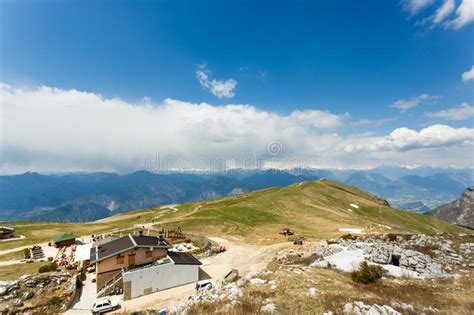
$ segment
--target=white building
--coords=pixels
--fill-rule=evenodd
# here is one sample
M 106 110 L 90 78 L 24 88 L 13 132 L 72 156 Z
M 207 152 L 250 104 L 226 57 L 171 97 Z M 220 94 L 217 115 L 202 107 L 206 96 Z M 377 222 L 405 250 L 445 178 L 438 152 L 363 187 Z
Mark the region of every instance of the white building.
M 189 253 L 181 252 L 174 252 L 168 251 L 166 258 L 149 265 L 130 269 L 123 273 L 123 292 L 124 300 L 132 299 L 144 295 L 182 285 L 199 281 L 199 267 L 202 263 Z

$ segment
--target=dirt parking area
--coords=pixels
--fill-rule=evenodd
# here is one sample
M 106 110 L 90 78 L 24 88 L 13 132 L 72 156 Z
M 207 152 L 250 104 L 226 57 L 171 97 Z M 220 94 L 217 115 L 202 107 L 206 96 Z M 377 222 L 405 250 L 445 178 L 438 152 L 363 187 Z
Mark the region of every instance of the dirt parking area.
M 202 270 L 213 279 L 218 280 L 223 280 L 224 276 L 233 268 L 239 269 L 240 276 L 244 276 L 250 272 L 256 272 L 265 268 L 277 252 L 288 247 L 293 246 L 290 242 L 286 242 L 272 245 L 249 245 L 242 241 L 234 241 L 234 240 L 211 237 L 212 241 L 226 247 L 226 251 L 217 255 L 202 259 Z M 151 294 L 127 301 L 122 302 L 122 307 L 118 313 L 124 311 L 128 312 L 149 309 L 159 310 L 165 308 L 169 308 L 174 305 L 184 302 L 195 290 L 195 283 L 186 285 L 162 291 Z

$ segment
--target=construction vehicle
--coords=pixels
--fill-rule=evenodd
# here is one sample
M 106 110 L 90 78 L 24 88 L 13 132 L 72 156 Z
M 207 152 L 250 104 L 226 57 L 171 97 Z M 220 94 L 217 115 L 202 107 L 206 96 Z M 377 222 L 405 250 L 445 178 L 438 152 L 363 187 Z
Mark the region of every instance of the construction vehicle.
M 294 239 L 293 242 L 294 245 L 303 245 L 303 240 L 304 242 L 305 237 L 301 237 Z
M 289 236 L 294 235 L 294 231 L 289 228 L 285 227 L 287 228 L 284 228 L 278 233 L 285 236 Z

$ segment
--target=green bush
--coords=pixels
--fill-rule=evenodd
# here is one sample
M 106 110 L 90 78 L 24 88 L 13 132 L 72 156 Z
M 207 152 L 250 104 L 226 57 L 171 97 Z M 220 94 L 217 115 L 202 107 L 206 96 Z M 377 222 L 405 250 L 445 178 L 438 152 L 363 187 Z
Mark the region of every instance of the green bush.
M 57 305 L 61 304 L 62 300 L 60 297 L 55 296 L 53 297 L 49 300 L 49 303 L 52 305 Z
M 44 265 L 40 267 L 39 267 L 38 271 L 39 273 L 43 273 L 47 272 L 56 271 L 56 265 L 53 263 L 45 265 Z
M 367 261 L 363 261 L 360 266 L 358 270 L 351 273 L 351 277 L 354 282 L 365 284 L 373 283 L 377 281 L 384 275 L 386 271 L 381 266 L 375 265 L 369 265 Z
M 31 253 L 29 248 L 25 248 L 23 251 L 25 259 L 26 258 L 27 259 L 31 258 Z

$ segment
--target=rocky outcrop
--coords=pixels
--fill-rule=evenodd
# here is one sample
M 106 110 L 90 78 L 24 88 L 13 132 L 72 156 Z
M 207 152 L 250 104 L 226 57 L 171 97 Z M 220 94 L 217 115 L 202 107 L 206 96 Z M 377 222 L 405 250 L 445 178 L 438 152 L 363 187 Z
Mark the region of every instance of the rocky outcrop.
M 18 280 L 10 281 L 0 281 L 0 314 L 35 313 L 41 314 L 50 313 L 56 313 L 60 310 L 64 310 L 73 294 L 75 289 L 75 277 L 73 277 L 67 272 L 56 272 L 52 273 L 48 273 L 31 276 L 32 275 L 23 275 Z M 50 305 L 48 300 L 43 296 L 61 296 L 59 305 Z
M 453 242 L 440 235 L 430 236 L 421 234 L 411 236 L 380 236 L 352 239 L 345 239 L 341 238 L 323 243 L 316 249 L 315 254 L 317 260 L 312 263 L 310 267 L 321 268 L 334 267 L 343 271 L 351 271 L 346 267 L 356 268 L 361 261 L 366 260 L 372 263 L 381 265 L 390 275 L 395 277 L 406 276 L 417 278 L 459 277 L 460 275 L 456 273 L 456 269 L 471 268 L 469 262 L 472 258 L 474 243 L 462 243 L 458 249 L 453 248 Z
M 466 189 L 464 193 L 456 200 L 445 205 L 439 207 L 427 213 L 427 214 L 448 222 L 473 229 L 474 229 L 474 186 L 473 186 Z
M 344 314 L 365 315 L 400 315 L 402 314 L 390 306 L 386 305 L 381 305 L 375 304 L 371 305 L 367 305 L 360 301 L 355 301 L 357 302 L 349 303 L 345 304 L 343 312 Z

